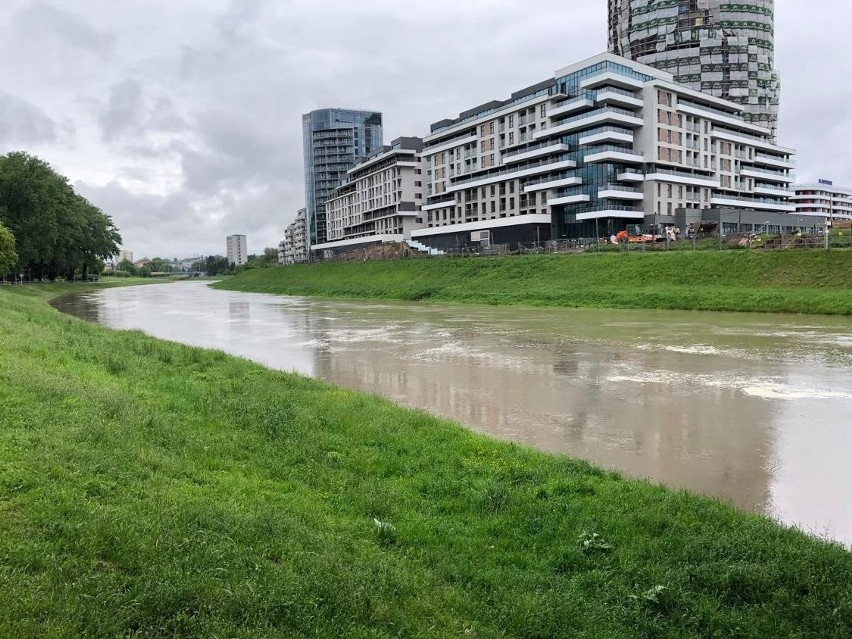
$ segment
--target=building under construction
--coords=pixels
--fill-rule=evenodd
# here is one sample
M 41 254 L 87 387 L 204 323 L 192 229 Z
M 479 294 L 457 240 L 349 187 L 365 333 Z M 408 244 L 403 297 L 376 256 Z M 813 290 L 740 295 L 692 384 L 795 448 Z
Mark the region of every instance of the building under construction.
M 777 128 L 780 87 L 779 79 L 774 67 L 774 0 L 752 0 L 735 4 L 726 0 L 609 0 L 609 48 L 611 52 L 666 71 L 674 75 L 676 81 L 697 90 L 741 104 L 747 121 L 770 129 L 774 137 Z

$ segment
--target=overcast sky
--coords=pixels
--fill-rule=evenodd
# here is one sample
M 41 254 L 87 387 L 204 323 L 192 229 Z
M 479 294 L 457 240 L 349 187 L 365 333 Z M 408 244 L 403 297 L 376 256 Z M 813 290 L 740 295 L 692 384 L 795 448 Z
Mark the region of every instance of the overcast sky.
M 53 0 L 0 0 L 0 153 L 22 149 L 46 159 L 114 219 L 134 256 L 186 257 L 190 255 L 224 253 L 226 234 L 247 234 L 250 253 L 276 244 L 304 201 L 300 115 L 329 105 L 383 111 L 386 142 L 401 135 L 426 135 L 430 123 L 552 76 L 553 71 L 606 50 L 606 0 L 540 0 L 533 8 L 518 0 Z M 847 52 L 852 7 L 847 0 L 776 1 L 776 63 L 782 79 L 782 114 L 779 143 L 799 149 L 798 179 L 833 178 L 836 183 L 852 185 L 852 59 Z

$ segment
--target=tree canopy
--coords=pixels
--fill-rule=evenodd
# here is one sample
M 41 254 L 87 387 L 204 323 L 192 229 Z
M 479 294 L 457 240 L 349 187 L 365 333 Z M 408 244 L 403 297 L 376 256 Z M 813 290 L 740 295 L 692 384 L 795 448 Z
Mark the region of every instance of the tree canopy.
M 0 276 L 11 273 L 18 260 L 18 257 L 15 248 L 15 239 L 12 233 L 0 223 Z
M 77 193 L 65 177 L 57 173 L 43 160 L 22 152 L 0 156 L 0 220 L 14 235 L 18 259 L 14 265 L 15 272 L 24 273 L 30 278 L 55 280 L 59 275 L 69 280 L 79 276 L 85 278 L 89 272 L 99 272 L 104 260 L 117 253 L 121 238 L 110 217 Z

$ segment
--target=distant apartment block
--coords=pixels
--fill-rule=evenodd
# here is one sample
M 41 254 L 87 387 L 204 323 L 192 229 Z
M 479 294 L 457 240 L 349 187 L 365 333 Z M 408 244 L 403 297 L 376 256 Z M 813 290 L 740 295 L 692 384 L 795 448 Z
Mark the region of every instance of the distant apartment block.
M 305 262 L 308 258 L 308 237 L 307 214 L 306 209 L 301 209 L 298 213 L 295 221 L 289 225 L 285 232 L 285 238 L 279 245 L 279 263 L 286 265 L 290 265 Z
M 373 155 L 383 145 L 382 114 L 377 112 L 342 109 L 322 109 L 303 115 L 303 129 L 306 205 L 309 233 L 309 244 L 323 244 L 328 240 L 325 202 L 346 177 L 348 171 L 358 163 Z
M 568 238 L 610 236 L 634 223 L 673 222 L 677 210 L 715 208 L 792 214 L 793 150 L 774 144 L 769 129 L 744 119 L 741 105 L 677 84 L 671 74 L 608 52 L 558 71 L 553 77 L 516 92 L 507 100 L 490 102 L 466 111 L 457 118 L 436 122 L 422 144 L 424 228 L 412 230 L 412 238 L 437 249 L 451 249 L 487 236 L 492 243 L 531 242 Z
M 239 266 L 246 264 L 248 260 L 247 245 L 247 240 L 245 235 L 232 235 L 227 237 L 226 243 L 227 253 L 227 258 L 229 263 Z
M 327 227 L 328 242 L 314 246 L 315 250 L 335 250 L 369 243 L 400 242 L 411 239 L 412 231 L 422 226 L 423 173 L 421 159 L 422 139 L 414 137 L 396 139 L 390 145 L 380 148 L 374 155 L 348 171 L 347 176 L 326 202 Z
M 609 51 L 673 74 L 675 81 L 696 90 L 737 103 L 743 109 L 742 116 L 744 120 L 767 128 L 775 134 L 778 119 L 780 84 L 774 65 L 774 0 L 761 0 L 733 3 L 722 0 L 608 0 L 609 36 Z
M 800 216 L 816 217 L 823 217 L 830 221 L 839 220 L 852 220 L 852 189 L 834 186 L 833 182 L 829 180 L 821 180 L 816 183 L 796 185 L 793 199 L 796 207 L 796 214 Z
M 125 261 L 133 263 L 134 259 L 134 255 L 132 251 L 126 250 L 119 250 L 116 260 L 116 264 L 119 264 Z

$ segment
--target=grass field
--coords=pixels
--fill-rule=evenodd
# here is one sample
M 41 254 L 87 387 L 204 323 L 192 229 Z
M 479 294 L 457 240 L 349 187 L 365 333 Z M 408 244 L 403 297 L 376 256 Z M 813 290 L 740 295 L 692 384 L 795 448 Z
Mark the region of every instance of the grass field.
M 238 637 L 243 638 L 312 637 L 526 637 L 628 638 L 784 637 L 842 639 L 852 636 L 852 556 L 845 550 L 711 500 L 626 479 L 580 462 L 494 441 L 437 418 L 297 376 L 275 372 L 223 354 L 159 341 L 136 332 L 113 332 L 57 314 L 43 300 L 59 288 L 0 289 L 0 637 Z
M 438 302 L 560 307 L 645 308 L 727 311 L 776 312 L 852 315 L 852 251 L 711 251 L 701 252 L 515 256 L 498 258 L 453 258 L 319 264 L 248 271 L 216 287 L 234 290 L 308 296 L 413 300 L 430 300 Z

